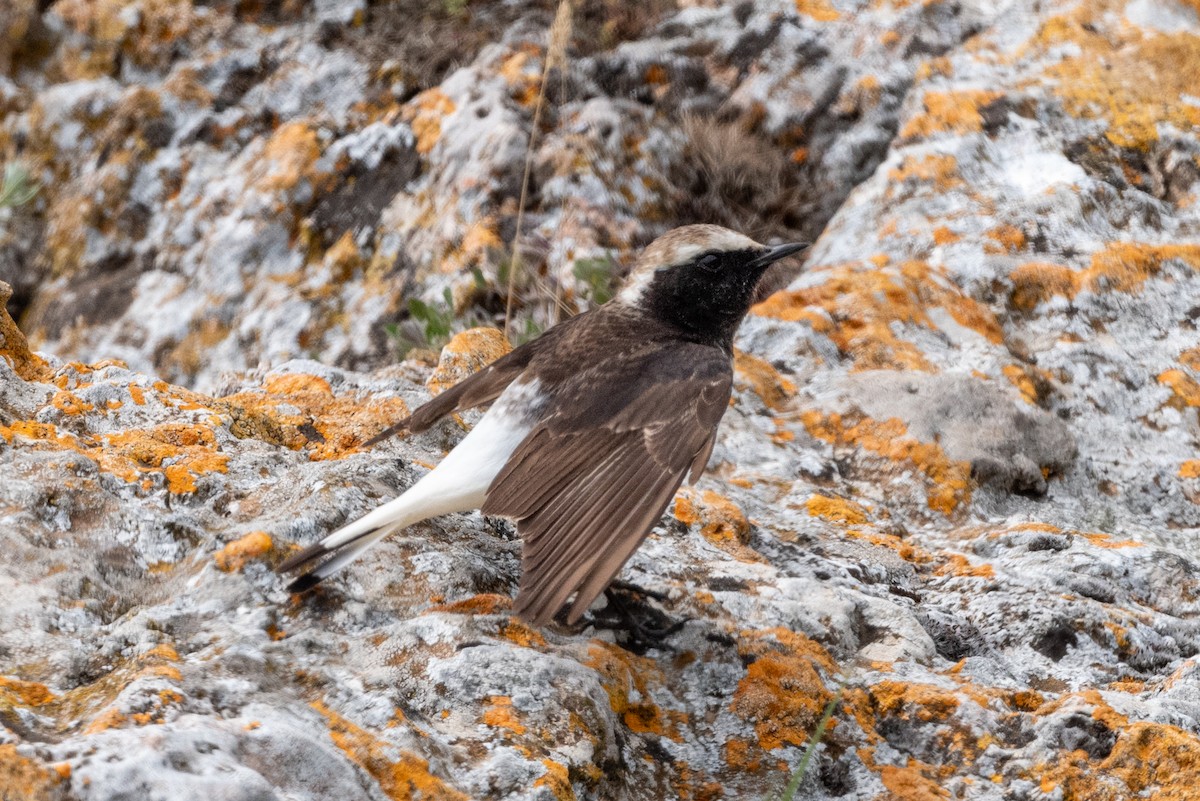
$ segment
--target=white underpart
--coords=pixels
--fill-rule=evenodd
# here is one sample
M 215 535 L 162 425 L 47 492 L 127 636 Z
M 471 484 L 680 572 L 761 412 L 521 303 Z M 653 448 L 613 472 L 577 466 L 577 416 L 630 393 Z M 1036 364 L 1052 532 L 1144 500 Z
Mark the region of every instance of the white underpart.
M 686 263 L 706 252 L 725 252 L 754 249 L 761 246 L 749 237 L 730 230 L 726 230 L 719 233 L 707 235 L 703 240 L 685 243 L 676 246 L 661 264 L 645 266 L 630 274 L 617 296 L 617 300 L 630 305 L 637 305 L 652 282 L 657 271 Z
M 536 381 L 511 384 L 461 442 L 432 470 L 400 496 L 326 537 L 321 543 L 331 551 L 344 546 L 344 551 L 312 572 L 322 579 L 343 567 L 376 542 L 393 532 L 431 517 L 479 508 L 484 502 L 488 488 L 516 448 L 533 428 L 544 400 Z

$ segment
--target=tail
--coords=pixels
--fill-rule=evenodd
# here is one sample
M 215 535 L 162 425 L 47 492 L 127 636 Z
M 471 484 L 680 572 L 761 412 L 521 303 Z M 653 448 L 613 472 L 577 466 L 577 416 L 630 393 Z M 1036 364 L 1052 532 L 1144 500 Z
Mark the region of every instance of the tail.
M 438 513 L 417 502 L 419 498 L 411 497 L 411 491 L 378 508 L 287 559 L 276 568 L 277 573 L 288 573 L 312 567 L 288 585 L 288 591 L 297 593 L 307 591 L 352 561 L 377 542 L 390 534 Z

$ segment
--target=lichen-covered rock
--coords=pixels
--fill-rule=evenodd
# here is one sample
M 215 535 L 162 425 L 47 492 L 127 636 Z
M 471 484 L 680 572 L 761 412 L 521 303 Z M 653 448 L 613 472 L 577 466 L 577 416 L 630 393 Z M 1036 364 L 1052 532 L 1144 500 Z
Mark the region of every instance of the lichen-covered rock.
M 356 446 L 508 347 L 502 335 L 474 329 L 452 339 L 436 369 L 416 358 L 394 366 L 399 328 L 438 344 L 437 325 L 487 322 L 503 312 L 526 146 L 546 51 L 550 4 L 271 3 L 59 2 L 13 6 L 24 37 L 0 39 L 0 147 L 39 173 L 40 196 L 0 218 L 0 268 L 36 350 L 0 312 L 0 591 L 11 624 L 0 630 L 0 787 L 36 799 L 152 798 L 743 799 L 782 787 L 828 702 L 841 702 L 799 793 L 809 799 L 1190 799 L 1200 778 L 1200 555 L 1200 345 L 1200 113 L 1191 79 L 1200 67 L 1200 11 L 1192 0 L 1086 0 L 1072 4 L 904 3 L 582 4 L 570 53 L 553 72 L 532 161 L 533 189 L 517 279 L 518 336 L 603 298 L 635 249 L 668 225 L 708 218 L 763 236 L 819 236 L 801 276 L 776 275 L 737 343 L 735 390 L 707 476 L 683 492 L 622 576 L 666 599 L 644 603 L 687 621 L 660 649 L 629 641 L 599 606 L 579 628 L 530 629 L 510 614 L 521 547 L 507 524 L 469 513 L 426 522 L 388 540 L 310 598 L 289 598 L 272 568 L 290 552 L 404 490 L 462 436 L 476 412 L 362 453 Z

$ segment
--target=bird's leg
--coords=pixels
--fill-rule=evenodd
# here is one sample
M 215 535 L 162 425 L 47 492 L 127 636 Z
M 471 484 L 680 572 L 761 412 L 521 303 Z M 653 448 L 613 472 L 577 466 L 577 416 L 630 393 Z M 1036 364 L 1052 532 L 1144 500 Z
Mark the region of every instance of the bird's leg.
M 623 645 L 640 656 L 652 648 L 672 650 L 665 640 L 682 628 L 689 618 L 674 619 L 652 606 L 631 597 L 641 593 L 666 600 L 666 596 L 660 593 L 648 593 L 643 589 L 623 583 L 615 583 L 604 591 L 608 603 L 606 607 L 593 615 L 593 625 L 598 628 L 606 628 L 616 631 L 623 631 L 628 635 Z

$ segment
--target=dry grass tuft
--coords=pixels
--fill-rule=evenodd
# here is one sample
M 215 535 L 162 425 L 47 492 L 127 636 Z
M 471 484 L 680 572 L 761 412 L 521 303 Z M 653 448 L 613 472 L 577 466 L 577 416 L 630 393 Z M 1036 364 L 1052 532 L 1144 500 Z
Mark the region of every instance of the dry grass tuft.
M 673 165 L 669 178 L 675 193 L 669 213 L 671 218 L 684 223 L 715 223 L 744 233 L 760 241 L 780 240 L 801 241 L 805 240 L 804 219 L 814 217 L 814 204 L 804 196 L 807 179 L 803 165 L 798 165 L 789 157 L 785 148 L 768 136 L 756 130 L 750 120 L 684 115 L 679 126 L 685 138 L 683 157 Z M 787 283 L 797 268 L 792 259 L 771 270 L 763 281 L 764 296 Z
M 514 236 L 511 250 L 512 256 L 508 272 L 504 335 L 509 337 L 518 276 L 522 265 L 520 243 L 535 150 L 535 144 L 545 100 L 548 78 L 552 69 L 565 66 L 567 51 L 572 31 L 572 7 L 569 0 L 561 0 L 549 30 L 547 51 L 531 126 L 521 187 Z

